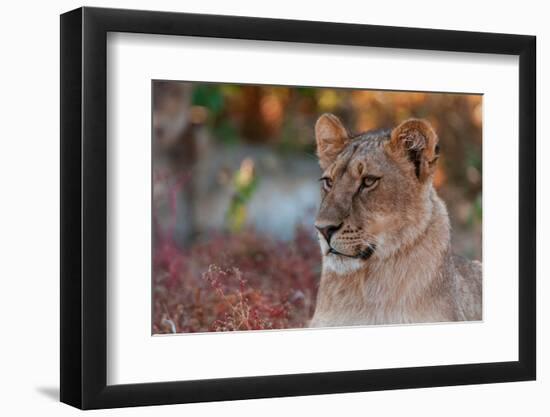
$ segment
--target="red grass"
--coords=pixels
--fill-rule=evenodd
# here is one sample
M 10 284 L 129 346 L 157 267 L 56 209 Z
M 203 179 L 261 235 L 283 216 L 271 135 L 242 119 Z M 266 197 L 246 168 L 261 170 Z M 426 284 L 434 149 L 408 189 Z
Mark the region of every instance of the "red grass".
M 298 228 L 292 241 L 282 242 L 250 230 L 234 234 L 221 234 L 210 236 L 206 242 L 195 244 L 187 249 L 179 249 L 168 238 L 157 244 L 154 255 L 153 298 L 153 333 L 166 333 L 276 329 L 305 327 L 313 314 L 320 270 L 320 253 L 317 242 L 302 228 Z

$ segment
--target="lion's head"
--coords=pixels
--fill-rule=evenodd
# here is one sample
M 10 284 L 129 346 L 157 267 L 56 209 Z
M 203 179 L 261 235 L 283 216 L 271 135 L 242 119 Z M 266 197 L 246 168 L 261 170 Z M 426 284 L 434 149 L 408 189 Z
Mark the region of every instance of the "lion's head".
M 426 229 L 431 213 L 432 178 L 439 152 L 437 136 L 429 123 L 423 120 L 413 119 L 405 121 L 394 129 L 371 131 L 355 136 L 350 135 L 336 116 L 324 113 L 317 121 L 315 131 L 319 161 L 322 170 L 321 183 L 322 200 L 315 224 L 317 229 L 326 267 L 338 273 L 346 273 L 360 268 L 375 259 L 384 259 L 410 244 Z

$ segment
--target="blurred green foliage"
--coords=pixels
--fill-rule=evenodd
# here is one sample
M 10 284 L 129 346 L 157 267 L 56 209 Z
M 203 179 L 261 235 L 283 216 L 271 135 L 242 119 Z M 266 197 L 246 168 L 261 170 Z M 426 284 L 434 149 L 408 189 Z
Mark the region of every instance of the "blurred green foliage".
M 202 106 L 208 108 L 210 115 L 214 117 L 218 116 L 222 112 L 224 105 L 224 98 L 222 90 L 219 86 L 212 84 L 197 84 L 193 90 L 192 100 L 192 104 L 198 106 Z
M 243 160 L 239 169 L 234 174 L 232 183 L 234 191 L 226 216 L 228 229 L 233 233 L 241 231 L 246 222 L 247 214 L 247 206 L 258 186 L 258 178 L 255 172 L 253 160 L 249 159 Z

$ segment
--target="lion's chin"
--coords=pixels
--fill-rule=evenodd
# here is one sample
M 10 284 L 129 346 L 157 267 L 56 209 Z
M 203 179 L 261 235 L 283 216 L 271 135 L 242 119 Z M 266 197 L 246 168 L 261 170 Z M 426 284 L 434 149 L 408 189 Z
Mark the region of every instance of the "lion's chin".
M 351 273 L 355 272 L 359 270 L 364 266 L 364 262 L 361 258 L 355 257 L 341 256 L 343 255 L 332 253 L 327 253 L 323 258 L 323 269 L 328 272 L 332 272 L 338 275 L 347 275 Z
M 343 253 L 329 246 L 326 242 L 326 240 L 320 237 L 320 245 L 323 258 L 323 268 L 325 271 L 332 272 L 338 275 L 346 275 L 357 271 L 365 266 L 365 261 L 373 255 L 375 248 L 368 248 L 371 250 L 363 250 L 357 254 L 351 255 Z

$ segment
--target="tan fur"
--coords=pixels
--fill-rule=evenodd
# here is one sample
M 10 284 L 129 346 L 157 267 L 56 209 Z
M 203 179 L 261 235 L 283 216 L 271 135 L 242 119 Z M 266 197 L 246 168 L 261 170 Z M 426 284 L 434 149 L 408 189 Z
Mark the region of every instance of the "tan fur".
M 446 207 L 432 186 L 432 178 L 438 156 L 437 136 L 429 124 L 422 120 L 407 120 L 393 130 L 369 132 L 355 137 L 349 136 L 339 120 L 334 115 L 322 115 L 316 125 L 317 150 L 323 172 L 322 201 L 316 221 L 323 258 L 323 268 L 315 313 L 311 322 L 311 327 L 482 320 L 481 263 L 452 256 L 450 246 L 450 226 Z

